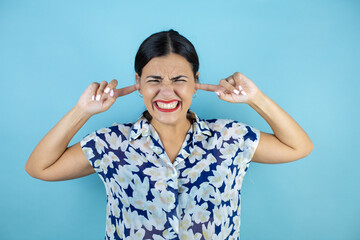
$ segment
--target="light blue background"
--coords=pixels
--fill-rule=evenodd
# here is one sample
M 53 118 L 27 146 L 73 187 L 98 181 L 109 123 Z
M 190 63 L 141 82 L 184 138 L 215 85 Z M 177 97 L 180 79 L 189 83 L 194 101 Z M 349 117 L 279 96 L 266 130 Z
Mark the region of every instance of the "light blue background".
M 193 42 L 200 56 L 200 82 L 214 84 L 238 70 L 253 80 L 258 87 L 290 114 L 308 133 L 315 145 L 314 151 L 306 158 L 292 163 L 276 165 L 252 163 L 245 178 L 242 191 L 241 238 L 245 240 L 302 240 L 306 239 L 349 240 L 360 239 L 359 125 L 360 47 L 360 2 L 347 0 L 329 1 L 310 0 L 288 1 L 273 0 L 233 1 L 23 1 L 0 0 L 0 35 L 1 123 L 0 226 L 0 239 L 95 239 L 103 239 L 105 231 L 105 209 L 106 199 L 104 186 L 96 174 L 79 179 L 61 182 L 45 182 L 29 177 L 24 169 L 28 157 L 42 137 L 74 106 L 82 93 L 91 82 L 117 78 L 122 88 L 134 83 L 134 57 L 141 42 L 152 33 L 173 28 Z M 202 118 L 229 118 L 241 121 L 267 132 L 271 130 L 265 121 L 250 107 L 220 101 L 214 93 L 199 92 L 191 108 Z M 116 122 L 122 123 L 136 120 L 145 108 L 137 92 L 119 99 L 107 112 L 92 117 L 75 136 L 70 144 L 76 143 L 88 133 Z

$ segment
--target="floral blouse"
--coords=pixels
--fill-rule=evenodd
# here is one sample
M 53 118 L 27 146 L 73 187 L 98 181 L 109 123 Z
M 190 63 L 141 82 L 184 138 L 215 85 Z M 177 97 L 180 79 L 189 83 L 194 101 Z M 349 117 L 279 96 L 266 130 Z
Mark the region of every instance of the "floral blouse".
M 110 127 L 101 129 L 85 136 L 80 142 L 83 151 L 94 169 L 105 185 L 107 197 L 105 239 L 152 239 L 156 240 L 171 239 L 193 240 L 200 239 L 240 239 L 241 188 L 243 179 L 259 141 L 260 131 L 252 127 L 236 121 L 223 119 L 202 120 L 194 113 L 195 119 L 188 132 L 178 155 L 172 164 L 168 157 L 157 133 L 143 114 L 135 123 L 121 124 L 115 123 Z

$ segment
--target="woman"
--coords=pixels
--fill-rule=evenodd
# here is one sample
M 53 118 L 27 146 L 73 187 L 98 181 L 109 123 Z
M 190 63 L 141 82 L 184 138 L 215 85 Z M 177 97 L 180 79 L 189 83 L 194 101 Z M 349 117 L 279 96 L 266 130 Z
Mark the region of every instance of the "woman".
M 93 83 L 85 90 L 78 102 L 37 145 L 26 164 L 26 171 L 33 177 L 47 181 L 57 181 L 78 178 L 97 172 L 105 185 L 107 193 L 107 206 L 106 239 L 204 239 L 239 239 L 240 223 L 240 192 L 243 178 L 250 162 L 269 163 L 282 163 L 294 161 L 308 155 L 313 150 L 313 144 L 302 128 L 283 110 L 260 90 L 256 86 L 252 81 L 239 72 L 219 81 L 219 85 L 200 84 L 198 70 L 199 64 L 197 55 L 193 45 L 176 31 L 171 30 L 153 34 L 141 44 L 135 59 L 136 84 L 128 87 L 116 89 L 117 81 Z M 193 96 L 197 90 L 214 91 L 221 100 L 233 103 L 247 103 L 265 119 L 273 130 L 274 134 L 265 133 L 237 121 L 221 119 L 203 120 L 189 110 Z M 135 123 L 119 124 L 93 132 L 71 147 L 67 147 L 72 138 L 91 116 L 106 111 L 120 97 L 131 93 L 137 90 L 142 96 L 147 110 Z

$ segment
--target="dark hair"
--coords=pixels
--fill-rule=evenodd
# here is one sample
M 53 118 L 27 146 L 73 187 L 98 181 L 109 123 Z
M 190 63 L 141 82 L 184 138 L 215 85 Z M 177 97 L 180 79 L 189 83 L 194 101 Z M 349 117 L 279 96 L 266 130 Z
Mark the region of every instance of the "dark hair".
M 196 81 L 198 81 L 195 75 L 198 71 L 199 67 L 199 61 L 198 56 L 194 47 L 192 43 L 187 39 L 176 31 L 172 29 L 168 31 L 157 32 L 153 34 L 143 41 L 139 48 L 135 58 L 135 72 L 141 77 L 143 67 L 153 58 L 158 57 L 169 55 L 171 53 L 178 54 L 182 56 L 191 64 L 194 76 Z

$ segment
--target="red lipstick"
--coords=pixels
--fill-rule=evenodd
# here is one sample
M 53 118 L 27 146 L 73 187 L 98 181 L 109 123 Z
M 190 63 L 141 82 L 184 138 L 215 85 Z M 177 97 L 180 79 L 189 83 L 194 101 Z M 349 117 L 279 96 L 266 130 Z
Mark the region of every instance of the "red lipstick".
M 163 100 L 156 100 L 153 102 L 159 102 L 167 104 L 171 103 L 175 101 L 180 101 L 178 100 L 171 100 L 167 101 Z
M 164 112 L 173 112 L 177 110 L 180 106 L 180 101 L 178 100 L 172 100 L 168 101 L 160 100 L 156 100 L 155 102 L 154 100 L 154 105 L 159 111 Z M 168 104 L 174 102 L 178 102 L 176 107 L 173 109 L 164 109 L 159 107 L 156 102 L 160 102 L 166 104 Z

